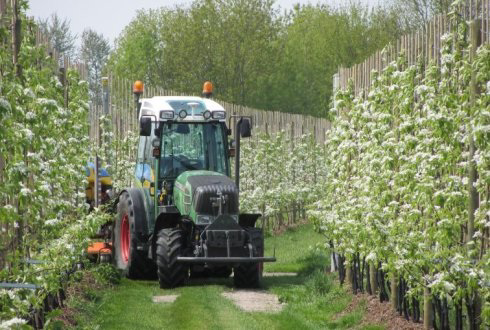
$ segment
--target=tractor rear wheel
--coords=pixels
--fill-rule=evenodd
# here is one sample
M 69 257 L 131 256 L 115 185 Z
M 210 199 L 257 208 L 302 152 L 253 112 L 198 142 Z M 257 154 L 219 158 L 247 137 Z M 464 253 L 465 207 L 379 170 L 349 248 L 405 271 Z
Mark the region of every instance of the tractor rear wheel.
M 234 285 L 239 288 L 258 288 L 262 279 L 263 265 L 262 263 L 243 263 L 238 266 L 234 268 Z M 257 228 L 247 228 L 252 244 L 255 248 L 252 254 L 256 257 L 263 257 L 263 252 L 264 240 L 262 230 Z
M 138 241 L 135 231 L 135 222 L 139 219 L 135 219 L 134 204 L 130 196 L 126 191 L 120 195 L 119 199 L 112 237 L 113 253 L 113 261 L 116 267 L 121 270 L 124 276 L 134 279 L 145 279 L 154 277 L 156 273 L 154 263 L 149 260 L 144 253 L 137 250 Z
M 189 274 L 189 268 L 184 264 L 177 262 L 177 257 L 181 256 L 184 249 L 184 238 L 182 230 L 177 228 L 163 228 L 158 233 L 156 248 L 156 255 L 159 283 L 161 288 L 172 288 L 183 284 L 187 281 Z

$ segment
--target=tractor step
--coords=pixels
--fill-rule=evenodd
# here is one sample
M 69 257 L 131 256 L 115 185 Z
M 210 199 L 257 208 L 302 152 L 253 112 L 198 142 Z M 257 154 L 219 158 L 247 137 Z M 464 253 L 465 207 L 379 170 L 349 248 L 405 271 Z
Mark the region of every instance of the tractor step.
M 177 257 L 177 262 L 188 263 L 245 263 L 266 262 L 275 262 L 277 258 L 273 257 Z

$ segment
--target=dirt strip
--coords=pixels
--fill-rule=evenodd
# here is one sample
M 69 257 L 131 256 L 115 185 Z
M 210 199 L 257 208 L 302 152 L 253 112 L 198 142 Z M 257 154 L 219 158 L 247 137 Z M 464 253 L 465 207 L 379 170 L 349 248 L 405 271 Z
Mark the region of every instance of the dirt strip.
M 152 301 L 155 303 L 172 303 L 180 296 L 178 295 L 164 295 L 160 296 L 154 296 L 152 297 Z
M 281 272 L 264 272 L 263 275 L 263 277 L 274 277 L 291 276 L 297 276 L 297 273 Z
M 337 316 L 337 318 L 348 313 L 353 311 L 361 305 L 365 303 L 365 310 L 361 325 L 378 324 L 382 324 L 386 329 L 395 330 L 420 330 L 424 329 L 422 323 L 416 323 L 411 321 L 407 321 L 404 317 L 398 314 L 389 302 L 380 303 L 378 296 L 375 296 L 367 294 L 358 294 L 353 297 L 351 302 L 344 312 Z
M 235 290 L 237 291 L 225 292 L 221 293 L 225 298 L 229 299 L 234 302 L 235 305 L 241 309 L 248 312 L 268 312 L 270 313 L 279 312 L 283 309 L 284 305 L 279 302 L 277 295 L 265 292 L 266 291 L 250 290 Z

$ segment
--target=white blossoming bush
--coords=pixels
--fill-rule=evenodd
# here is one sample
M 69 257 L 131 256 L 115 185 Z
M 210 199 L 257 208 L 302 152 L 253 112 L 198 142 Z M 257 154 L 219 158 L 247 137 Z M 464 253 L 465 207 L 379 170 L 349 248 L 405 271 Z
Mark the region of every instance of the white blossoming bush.
M 272 135 L 258 134 L 257 138 L 243 140 L 241 147 L 240 206 L 242 212 L 258 212 L 263 214 L 263 226 L 272 230 L 284 225 L 292 224 L 295 212 L 296 220 L 300 219 L 305 208 L 318 199 L 319 194 L 323 189 L 326 172 L 323 146 L 316 143 L 311 135 L 305 135 L 301 137 L 292 139 L 282 132 Z
M 0 290 L 0 328 L 23 324 L 30 310 L 40 306 L 46 294 L 59 291 L 63 274 L 82 258 L 88 243 L 88 239 L 102 223 L 108 220 L 106 215 L 98 211 L 87 215 L 87 207 L 84 194 L 86 185 L 85 166 L 90 157 L 89 150 L 87 108 L 88 84 L 81 80 L 75 71 L 68 70 L 65 84 L 68 90 L 68 103 L 65 107 L 64 89 L 53 69 L 53 64 L 42 47 L 34 47 L 34 36 L 23 30 L 24 38 L 19 56 L 19 65 L 23 68 L 21 77 L 15 76 L 8 48 L 0 47 L 0 64 L 2 75 L 0 82 L 0 163 L 2 167 L 0 174 L 0 275 L 0 282 L 33 283 L 42 288 L 36 291 L 26 290 Z M 43 264 L 29 265 L 25 262 L 28 258 L 43 260 Z
M 429 288 L 433 296 L 459 306 L 473 303 L 477 294 L 483 298 L 485 318 L 489 321 L 490 305 L 490 259 L 488 249 L 490 181 L 490 100 L 488 90 L 490 78 L 490 46 L 480 46 L 474 59 L 470 59 L 469 48 L 463 36 L 467 25 L 462 22 L 454 33 L 443 38 L 442 63 L 440 67 L 434 64 L 424 67 L 422 60 L 418 65 L 408 67 L 402 54 L 396 62 L 389 63 L 383 72 L 372 74 L 372 87 L 363 95 L 354 95 L 352 88 L 337 93 L 337 108 L 340 112 L 327 136 L 325 161 L 328 169 L 323 194 L 310 214 L 340 254 L 344 255 L 348 265 L 359 255 L 374 266 L 381 262 L 384 271 L 403 278 L 410 288 L 408 295 L 420 298 L 425 288 Z M 475 185 L 480 195 L 480 205 L 475 214 L 476 218 L 474 241 L 466 245 L 469 196 L 468 190 L 470 137 L 475 141 L 476 151 L 474 159 L 477 165 L 478 177 Z M 472 96 L 471 83 L 472 75 L 478 92 Z
M 99 120 L 100 131 L 102 132 L 101 137 L 102 142 L 100 146 L 95 145 L 95 141 L 92 141 L 92 147 L 94 154 L 98 154 L 102 161 L 102 166 L 107 169 L 113 180 L 113 186 L 115 193 L 119 192 L 125 188 L 131 186 L 131 181 L 134 176 L 135 156 L 136 148 L 139 138 L 139 134 L 130 130 L 126 132 L 123 137 L 115 137 L 112 131 L 113 127 L 110 115 L 105 116 L 101 116 Z

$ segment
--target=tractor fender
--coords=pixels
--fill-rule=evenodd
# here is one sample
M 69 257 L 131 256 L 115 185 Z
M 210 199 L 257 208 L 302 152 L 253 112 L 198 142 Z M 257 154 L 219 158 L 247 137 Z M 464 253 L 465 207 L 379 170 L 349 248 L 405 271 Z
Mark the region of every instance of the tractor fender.
M 146 243 L 149 232 L 147 219 L 144 202 L 144 198 L 142 193 L 140 189 L 130 188 L 125 190 L 121 191 L 120 195 L 126 191 L 129 195 L 130 199 L 133 206 L 134 218 L 134 222 L 133 223 L 135 227 L 133 232 L 136 233 L 137 240 L 141 243 Z
M 243 227 L 255 227 L 255 224 L 259 217 L 263 216 L 262 215 L 258 213 L 249 213 L 251 214 L 245 213 L 241 213 L 243 214 L 239 214 L 239 225 Z

